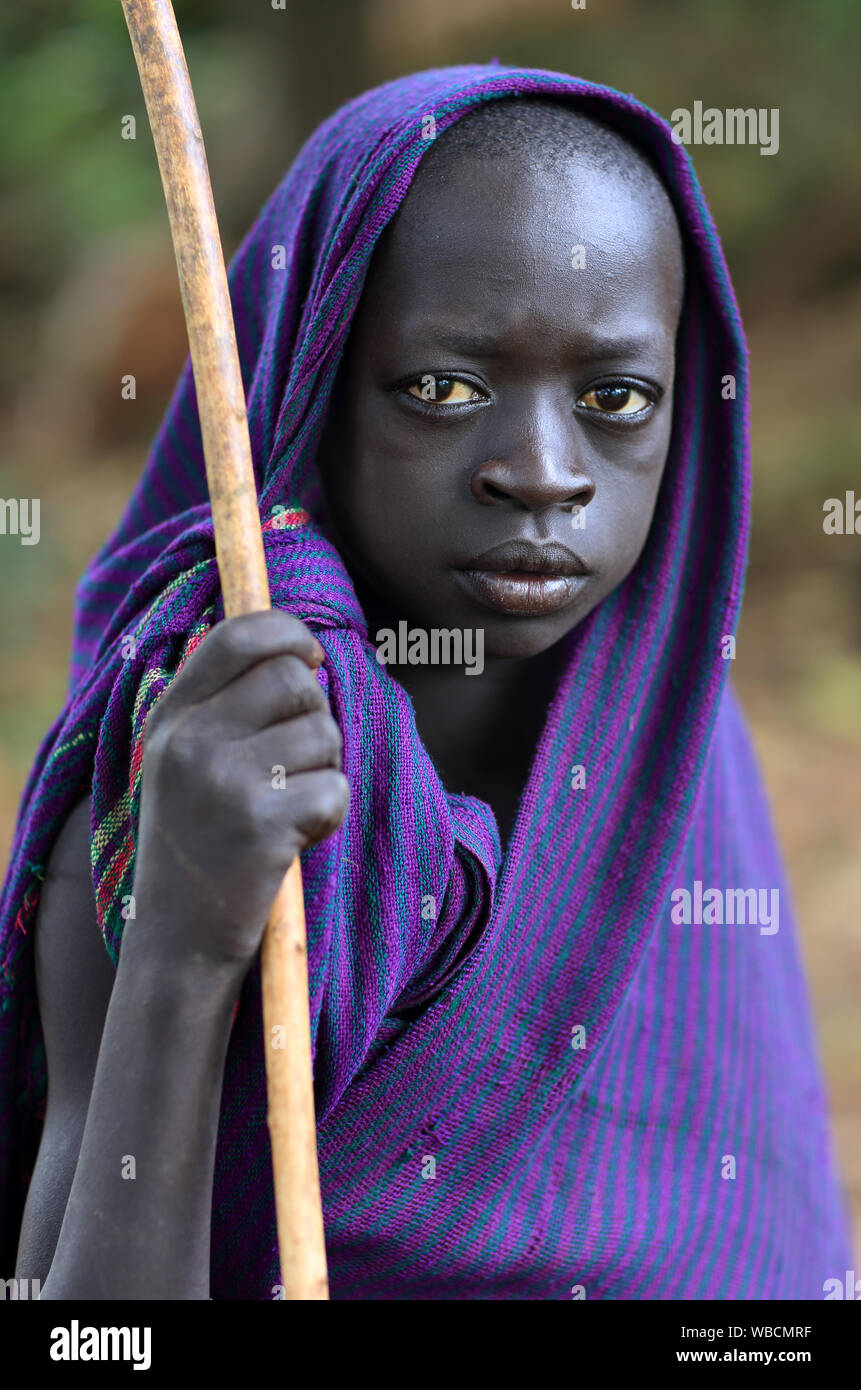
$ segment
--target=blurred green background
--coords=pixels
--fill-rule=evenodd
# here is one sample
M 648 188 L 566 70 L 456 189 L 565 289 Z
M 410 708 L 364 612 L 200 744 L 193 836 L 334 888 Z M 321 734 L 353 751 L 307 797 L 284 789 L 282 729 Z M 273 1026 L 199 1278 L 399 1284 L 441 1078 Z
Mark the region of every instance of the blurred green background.
M 233 249 L 310 129 L 340 102 L 368 86 L 420 67 L 493 58 L 567 71 L 631 92 L 667 117 L 678 106 L 779 108 L 780 153 L 763 158 L 756 147 L 699 146 L 690 151 L 725 244 L 752 351 L 754 526 L 750 573 L 734 675 L 754 728 L 795 892 L 841 1161 L 861 1228 L 861 952 L 857 919 L 861 890 L 861 536 L 823 534 L 823 501 L 854 488 L 861 499 L 859 376 L 861 365 L 861 196 L 858 154 L 861 5 L 845 0 L 588 0 L 584 11 L 557 0 L 288 0 L 281 11 L 266 0 L 177 0 L 176 7 L 197 98 L 227 254 Z M 184 329 L 156 163 L 119 0 L 33 0 L 15 8 L 8 0 L 0 18 L 0 424 L 0 496 L 42 498 L 42 541 L 30 548 L 0 537 L 0 855 L 8 847 L 21 788 L 37 745 L 63 701 L 74 587 L 87 560 L 113 527 L 141 466 L 185 353 Z M 137 377 L 137 399 L 120 398 L 124 373 Z M 122 118 L 137 119 L 137 139 L 121 139 Z

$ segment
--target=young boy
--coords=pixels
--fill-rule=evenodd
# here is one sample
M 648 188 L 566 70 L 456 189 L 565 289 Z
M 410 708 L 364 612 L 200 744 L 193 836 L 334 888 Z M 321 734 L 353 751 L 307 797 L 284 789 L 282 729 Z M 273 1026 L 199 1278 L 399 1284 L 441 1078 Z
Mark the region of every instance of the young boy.
M 825 1105 L 787 895 L 748 741 L 726 681 L 745 565 L 748 483 L 745 348 L 719 245 L 686 156 L 661 120 L 628 98 L 568 77 L 490 66 L 422 73 L 359 97 L 316 133 L 246 239 L 230 273 L 275 612 L 222 622 L 194 399 L 187 368 L 126 516 L 82 583 L 70 704 L 45 744 L 27 792 L 3 904 L 8 1143 L 7 1248 L 46 1298 L 272 1299 L 280 1286 L 271 1184 L 257 954 L 268 908 L 292 857 L 302 852 L 322 1191 L 334 1299 L 815 1298 L 849 1263 L 845 1213 L 829 1152 Z

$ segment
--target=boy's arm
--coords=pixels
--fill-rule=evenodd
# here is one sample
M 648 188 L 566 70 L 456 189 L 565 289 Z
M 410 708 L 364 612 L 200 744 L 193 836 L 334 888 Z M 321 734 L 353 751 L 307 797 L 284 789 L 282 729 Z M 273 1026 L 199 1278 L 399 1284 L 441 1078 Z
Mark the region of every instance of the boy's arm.
M 88 810 L 83 807 L 65 828 L 51 862 L 36 929 L 37 981 L 47 1054 L 48 1102 L 45 1131 L 22 1230 L 18 1277 L 41 1278 L 51 1259 L 41 1298 L 206 1299 L 209 1295 L 211 1198 L 222 1081 L 234 1010 L 243 979 L 259 951 L 269 908 L 293 858 L 344 823 L 350 788 L 340 768 L 342 738 L 314 673 L 324 654 L 306 625 L 282 611 L 270 610 L 220 622 L 184 664 L 147 716 L 134 876 L 135 915 L 126 920 L 115 978 L 100 939 L 90 876 Z
M 18 1251 L 18 1275 L 46 1282 L 77 1162 L 107 1009 L 115 975 L 98 928 L 89 862 L 89 798 L 76 806 L 61 831 L 48 862 L 42 890 L 34 942 L 37 991 L 50 1081 L 44 1126 L 24 1212 Z
M 151 949 L 140 950 L 141 936 L 128 922 L 116 973 L 98 931 L 89 864 L 89 802 L 84 803 L 70 816 L 49 862 L 36 931 L 36 970 L 49 1082 L 45 1127 L 25 1211 L 19 1248 L 18 1277 L 42 1280 L 41 1298 L 207 1299 L 209 1295 L 211 1189 L 224 1059 L 243 969 L 202 966 L 197 972 L 173 969 Z

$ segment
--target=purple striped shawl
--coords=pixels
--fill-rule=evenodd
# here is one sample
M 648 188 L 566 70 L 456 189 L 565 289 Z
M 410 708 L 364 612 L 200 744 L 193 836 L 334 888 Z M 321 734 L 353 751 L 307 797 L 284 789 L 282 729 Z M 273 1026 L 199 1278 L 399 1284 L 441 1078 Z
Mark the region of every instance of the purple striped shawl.
M 264 530 L 274 601 L 309 622 L 327 653 L 321 677 L 342 730 L 352 801 L 346 826 L 304 856 L 319 1145 L 332 1293 L 334 1298 L 822 1298 L 824 1281 L 851 1265 L 844 1203 L 830 1153 L 826 1106 L 788 896 L 748 738 L 727 686 L 720 639 L 735 631 L 746 555 L 749 498 L 746 347 L 719 241 L 687 156 L 662 119 L 629 97 L 564 75 L 487 65 L 423 72 L 360 96 L 318 129 L 262 211 L 231 266 L 230 277 L 263 521 L 280 505 L 307 510 Z M 433 114 L 438 133 L 479 102 L 522 93 L 557 98 L 599 115 L 650 152 L 679 211 L 689 282 L 679 335 L 674 434 L 654 522 L 636 571 L 566 639 L 570 658 L 545 722 L 505 856 L 489 806 L 445 790 L 418 737 L 409 697 L 377 662 L 347 571 L 324 533 L 313 459 L 327 402 L 376 239 L 409 189 Z M 42 747 L 25 793 L 2 905 L 2 1166 L 6 1252 L 13 1246 L 44 1104 L 44 1058 L 33 987 L 32 930 L 44 862 L 70 806 L 93 787 L 93 877 L 105 945 L 116 962 L 122 933 L 121 897 L 132 888 L 143 719 L 185 655 L 221 613 L 193 383 L 186 365 L 142 478 L 114 535 L 89 567 L 80 588 L 69 702 Z M 212 1293 L 218 1299 L 271 1299 L 279 1282 L 265 1100 L 258 966 L 244 984 L 228 1049 L 216 1161 L 212 1235 Z M 715 888 L 780 888 L 780 931 L 767 935 L 752 925 L 674 924 L 669 894 L 696 881 Z M 572 789 L 571 765 L 585 765 L 588 786 Z M 736 399 L 722 398 L 724 375 L 737 377 Z M 273 270 L 272 247 L 284 247 L 285 269 Z

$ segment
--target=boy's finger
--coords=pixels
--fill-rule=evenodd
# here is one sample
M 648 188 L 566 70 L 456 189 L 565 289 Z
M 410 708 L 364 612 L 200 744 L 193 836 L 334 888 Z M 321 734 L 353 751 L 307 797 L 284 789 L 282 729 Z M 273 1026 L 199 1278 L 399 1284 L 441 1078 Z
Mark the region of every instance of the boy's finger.
M 303 622 L 281 610 L 272 609 L 224 620 L 209 633 L 164 694 L 164 701 L 179 699 L 196 702 L 207 699 L 257 663 L 278 655 L 292 655 L 300 658 L 314 670 L 322 663 L 323 649 Z
M 243 737 L 303 714 L 327 710 L 327 700 L 315 676 L 306 663 L 293 654 L 281 655 L 267 659 L 246 670 L 219 691 L 213 709 L 220 726 L 228 728 L 234 737 Z

